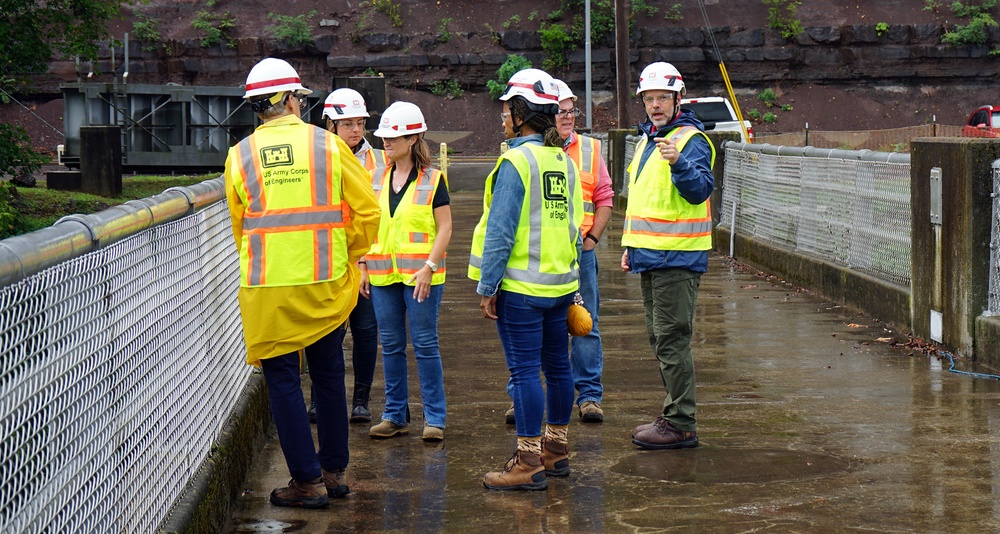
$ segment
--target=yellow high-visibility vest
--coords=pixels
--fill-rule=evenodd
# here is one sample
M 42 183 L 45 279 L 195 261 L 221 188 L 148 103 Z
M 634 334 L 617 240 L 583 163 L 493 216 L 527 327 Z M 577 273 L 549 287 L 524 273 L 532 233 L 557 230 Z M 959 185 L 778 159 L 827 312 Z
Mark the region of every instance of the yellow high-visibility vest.
M 513 164 L 522 180 L 525 193 L 513 247 L 505 269 L 501 288 L 505 290 L 533 296 L 556 297 L 575 292 L 578 288 L 579 269 L 576 244 L 580 234 L 579 229 L 583 219 L 583 208 L 577 167 L 560 148 L 527 143 L 504 152 L 486 181 L 484 199 L 484 212 L 474 232 L 468 272 L 469 277 L 478 281 L 481 275 L 483 249 L 492 199 L 493 183 L 501 163 L 505 160 Z
M 370 173 L 378 168 L 384 168 L 390 166 L 390 164 L 384 150 L 372 148 L 369 149 L 364 162 L 364 166 Z
M 637 145 L 634 158 L 628 168 L 629 192 L 622 239 L 622 246 L 660 250 L 695 251 L 709 250 L 712 246 L 712 220 L 709 200 L 694 206 L 680 196 L 672 182 L 670 164 L 655 151 L 647 158 L 641 173 L 637 175 L 638 165 L 649 139 L 645 136 Z M 676 143 L 677 150 L 681 151 L 690 139 L 698 134 L 708 142 L 712 154 L 710 165 L 714 166 L 715 148 L 702 131 L 690 126 L 684 126 L 673 129 L 667 136 Z
M 595 191 L 598 179 L 599 160 L 602 156 L 600 141 L 594 138 L 574 134 L 576 140 L 566 147 L 565 151 L 578 166 L 582 193 L 584 217 L 580 229 L 582 235 L 587 235 L 593 224 L 595 209 L 595 205 L 593 201 L 593 195 Z
M 373 184 L 382 211 L 378 235 L 369 252 L 365 257 L 370 283 L 376 286 L 384 286 L 401 282 L 405 284 L 429 259 L 437 233 L 436 221 L 434 215 L 433 200 L 437 189 L 443 180 L 443 175 L 440 170 L 428 167 L 420 169 L 417 178 L 407 189 L 400 200 L 394 214 L 390 215 L 389 197 L 392 177 L 392 167 L 384 167 L 380 176 L 374 177 Z M 446 276 L 446 258 L 443 257 L 432 277 L 431 285 L 444 284 Z
M 240 255 L 241 287 L 304 285 L 338 279 L 345 274 L 347 266 L 347 246 L 344 226 L 349 217 L 349 208 L 341 197 L 341 155 L 332 134 L 320 128 L 302 123 L 285 126 L 260 129 L 231 149 L 238 171 L 233 178 L 235 189 L 246 209 L 243 219 Z

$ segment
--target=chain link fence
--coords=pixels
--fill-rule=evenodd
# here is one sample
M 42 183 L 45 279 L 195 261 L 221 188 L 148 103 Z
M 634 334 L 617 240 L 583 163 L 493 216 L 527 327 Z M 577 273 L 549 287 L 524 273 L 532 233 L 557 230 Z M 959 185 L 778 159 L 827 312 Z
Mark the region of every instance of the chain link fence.
M 988 295 L 988 309 L 987 314 L 993 316 L 1000 316 L 1000 159 L 992 163 L 992 206 L 989 272 Z
M 7 533 L 36 532 L 154 532 L 211 449 L 252 375 L 246 363 L 237 299 L 238 263 L 220 179 L 214 179 L 215 201 L 203 210 L 171 222 L 152 226 L 96 250 L 62 262 L 0 288 L 0 454 L 0 531 Z
M 736 233 L 765 241 L 780 247 L 858 271 L 888 282 L 906 287 L 910 286 L 910 175 L 909 154 L 892 154 L 879 152 L 830 150 L 726 143 L 726 170 L 722 200 L 720 225 L 734 229 Z

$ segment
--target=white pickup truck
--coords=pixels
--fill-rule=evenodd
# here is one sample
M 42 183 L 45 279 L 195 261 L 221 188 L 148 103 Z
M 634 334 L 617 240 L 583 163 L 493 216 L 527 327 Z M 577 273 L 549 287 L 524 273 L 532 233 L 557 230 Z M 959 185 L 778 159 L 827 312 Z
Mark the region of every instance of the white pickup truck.
M 733 131 L 740 132 L 741 142 L 753 142 L 752 126 L 748 120 L 742 121 L 746 127 L 746 135 L 741 128 L 734 109 L 729 100 L 723 97 L 683 98 L 681 104 L 682 109 L 687 109 L 693 111 L 697 117 L 704 125 L 706 131 Z

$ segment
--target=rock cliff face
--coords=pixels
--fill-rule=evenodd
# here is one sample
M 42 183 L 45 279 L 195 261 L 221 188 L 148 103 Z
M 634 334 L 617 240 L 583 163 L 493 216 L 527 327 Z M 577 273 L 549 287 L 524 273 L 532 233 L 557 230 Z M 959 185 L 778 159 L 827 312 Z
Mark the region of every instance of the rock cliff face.
M 197 39 L 171 40 L 153 52 L 142 51 L 135 41 L 129 43 L 129 81 L 154 84 L 171 82 L 198 85 L 240 85 L 250 67 L 260 58 L 271 55 L 292 61 L 309 84 L 327 89 L 333 77 L 355 75 L 370 69 L 385 74 L 393 84 L 417 90 L 438 81 L 455 79 L 474 92 L 496 76 L 496 71 L 509 54 L 521 54 L 539 66 L 545 58 L 538 31 L 505 31 L 456 34 L 447 51 L 438 51 L 439 44 L 431 34 L 368 33 L 354 47 L 339 46 L 337 35 L 322 36 L 311 48 L 290 48 L 268 39 L 240 38 L 235 49 L 219 46 L 202 48 Z M 716 28 L 713 35 L 734 85 L 759 86 L 774 82 L 829 84 L 869 82 L 940 85 L 960 81 L 964 83 L 991 82 L 997 80 L 999 64 L 987 55 L 1000 41 L 1000 32 L 995 32 L 989 44 L 978 47 L 957 47 L 939 43 L 945 28 L 937 24 L 892 25 L 881 31 L 874 25 L 811 27 L 794 40 L 786 40 L 770 29 Z M 704 30 L 693 28 L 651 28 L 637 30 L 630 43 L 630 63 L 634 75 L 651 61 L 667 61 L 677 66 L 693 86 L 718 86 L 722 81 L 711 39 Z M 591 51 L 594 89 L 613 89 L 616 69 L 614 49 L 607 43 L 596 43 Z M 57 93 L 59 83 L 77 81 L 77 67 L 70 61 L 55 61 L 48 75 L 37 77 L 34 88 L 43 93 Z M 123 72 L 123 47 L 115 48 L 116 63 L 112 69 L 110 48 L 94 67 L 97 73 L 90 81 L 110 81 L 112 71 Z M 584 50 L 569 53 L 571 67 L 553 72 L 574 86 L 584 83 Z M 80 76 L 86 77 L 91 65 L 82 65 Z M 363 53 L 344 53 L 362 47 Z

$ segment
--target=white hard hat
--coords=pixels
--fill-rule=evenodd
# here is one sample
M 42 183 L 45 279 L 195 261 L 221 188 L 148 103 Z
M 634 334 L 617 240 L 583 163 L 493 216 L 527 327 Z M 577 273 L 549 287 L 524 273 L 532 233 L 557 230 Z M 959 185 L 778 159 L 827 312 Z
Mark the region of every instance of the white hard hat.
M 671 64 L 663 62 L 654 62 L 644 68 L 640 76 L 638 87 L 635 93 L 638 95 L 647 90 L 662 90 L 678 92 L 683 96 L 686 92 L 686 88 L 681 75 L 677 69 Z
M 576 102 L 577 96 L 573 94 L 571 90 L 565 82 L 559 79 L 554 79 L 558 92 L 558 97 L 559 103 L 566 99 L 571 99 Z
M 324 106 L 323 116 L 335 120 L 354 118 L 366 118 L 370 116 L 367 110 L 365 101 L 362 95 L 358 92 L 352 89 L 346 88 L 341 88 L 336 90 L 329 94 L 325 101 Z
M 251 69 L 246 81 L 246 93 L 243 98 L 247 99 L 256 96 L 291 91 L 301 95 L 307 95 L 313 93 L 304 87 L 296 71 L 290 64 L 283 60 L 275 58 L 264 58 Z
M 553 105 L 558 106 L 559 98 L 559 91 L 552 77 L 547 73 L 539 69 L 529 68 L 517 72 L 509 79 L 505 91 L 499 100 L 507 101 L 516 96 L 522 96 L 529 104 L 542 105 Z
M 427 126 L 423 115 L 418 106 L 412 103 L 399 101 L 392 104 L 383 112 L 378 128 L 372 133 L 376 136 L 383 138 L 392 138 L 419 133 L 427 131 Z

